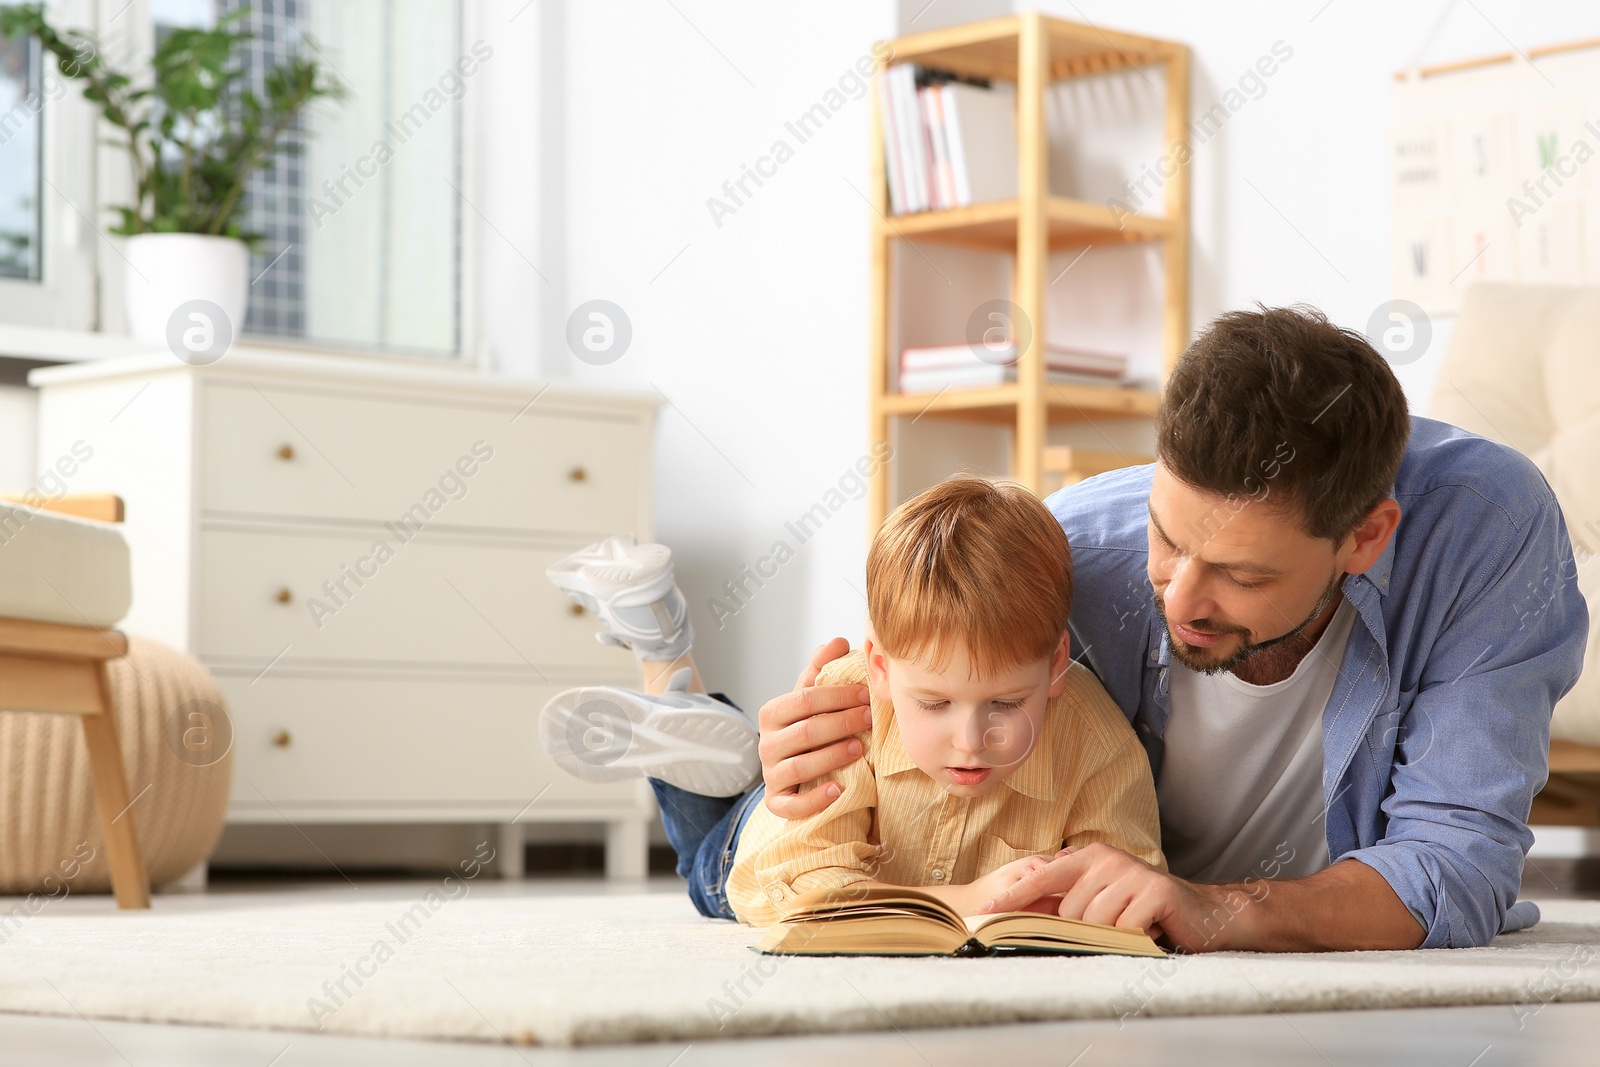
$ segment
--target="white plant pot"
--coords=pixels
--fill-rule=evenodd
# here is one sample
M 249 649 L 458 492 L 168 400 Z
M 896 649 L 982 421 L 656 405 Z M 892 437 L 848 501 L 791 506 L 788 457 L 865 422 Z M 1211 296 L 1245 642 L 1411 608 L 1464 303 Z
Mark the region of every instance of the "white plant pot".
M 129 332 L 135 340 L 152 346 L 171 347 L 182 358 L 186 352 L 201 357 L 219 358 L 242 330 L 247 306 L 249 254 L 245 243 L 235 238 L 204 235 L 159 233 L 134 235 L 126 243 L 126 304 Z

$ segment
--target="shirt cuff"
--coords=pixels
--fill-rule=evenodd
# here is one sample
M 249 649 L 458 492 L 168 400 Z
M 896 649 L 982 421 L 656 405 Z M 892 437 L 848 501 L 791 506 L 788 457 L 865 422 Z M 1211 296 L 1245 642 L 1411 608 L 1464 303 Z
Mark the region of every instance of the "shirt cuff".
M 828 867 L 802 871 L 787 878 L 775 872 L 762 874 L 759 878 L 759 893 L 765 904 L 780 914 L 787 914 L 796 898 L 804 894 L 823 889 L 840 889 L 856 883 L 871 881 L 871 875 L 865 870 L 846 867 Z
M 1477 947 L 1485 945 L 1500 932 L 1510 916 L 1498 906 L 1491 878 L 1476 867 L 1470 869 L 1476 877 L 1477 894 L 1468 891 L 1474 887 L 1463 884 L 1461 872 L 1435 854 L 1435 848 L 1418 841 L 1394 841 L 1346 853 L 1338 861 L 1353 859 L 1362 862 L 1382 875 L 1426 934 L 1421 948 Z

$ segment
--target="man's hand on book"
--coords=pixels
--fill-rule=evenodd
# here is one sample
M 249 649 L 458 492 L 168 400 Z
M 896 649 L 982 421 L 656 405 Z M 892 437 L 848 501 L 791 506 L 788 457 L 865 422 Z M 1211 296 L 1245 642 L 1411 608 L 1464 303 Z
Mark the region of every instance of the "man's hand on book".
M 824 810 L 841 793 L 838 783 L 830 782 L 818 789 L 806 788 L 823 775 L 848 765 L 863 755 L 862 743 L 852 736 L 870 727 L 872 719 L 865 685 L 815 686 L 817 675 L 829 663 L 849 652 L 849 644 L 841 637 L 817 647 L 808 666 L 801 672 L 794 690 L 768 701 L 759 712 L 760 741 L 759 750 L 766 790 L 765 804 L 774 814 L 787 819 L 803 818 Z
M 1054 894 L 1060 899 L 1056 911 L 1061 917 L 1142 929 L 1165 948 L 1193 952 L 1233 949 L 1298 952 L 1336 950 L 1411 949 L 1422 944 L 1427 933 L 1379 871 L 1358 860 L 1348 858 L 1305 878 L 1215 885 L 1190 883 L 1108 845 L 1099 843 L 1061 850 L 1055 858 L 1016 882 L 978 910 L 983 913 L 1034 908 Z
M 1023 876 L 979 909 L 983 913 L 1019 910 L 1040 910 L 1033 906 L 1050 897 L 1058 899 L 1056 913 L 1066 918 L 1119 926 L 1142 928 L 1163 946 L 1191 952 L 1219 950 L 1231 911 L 1211 896 L 1222 887 L 1191 884 L 1111 846 L 1097 843 L 1079 848 L 1067 848 Z

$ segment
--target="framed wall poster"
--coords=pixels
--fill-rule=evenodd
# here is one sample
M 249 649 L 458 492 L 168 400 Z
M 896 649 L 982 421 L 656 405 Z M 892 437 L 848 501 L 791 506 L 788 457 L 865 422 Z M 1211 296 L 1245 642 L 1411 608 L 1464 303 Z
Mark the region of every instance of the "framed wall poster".
M 1390 165 L 1393 202 L 1391 263 L 1395 296 L 1413 301 L 1431 313 L 1454 313 L 1465 287 L 1479 280 L 1600 284 L 1600 40 L 1591 40 L 1399 73 L 1391 95 Z

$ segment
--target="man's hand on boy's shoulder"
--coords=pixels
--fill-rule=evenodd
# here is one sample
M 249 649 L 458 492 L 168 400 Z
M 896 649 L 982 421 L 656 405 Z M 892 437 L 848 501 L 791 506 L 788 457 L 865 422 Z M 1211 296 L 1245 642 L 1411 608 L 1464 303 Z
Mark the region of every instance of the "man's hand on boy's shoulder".
M 804 818 L 826 809 L 840 793 L 839 784 L 830 782 L 820 789 L 803 788 L 823 775 L 846 766 L 862 756 L 864 750 L 860 741 L 853 736 L 871 727 L 867 688 L 863 685 L 816 686 L 816 677 L 826 665 L 849 652 L 849 643 L 837 637 L 817 648 L 807 667 L 801 672 L 794 690 L 766 702 L 757 716 L 761 734 L 759 750 L 766 789 L 765 805 L 775 814 L 786 819 Z

